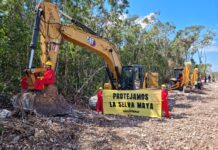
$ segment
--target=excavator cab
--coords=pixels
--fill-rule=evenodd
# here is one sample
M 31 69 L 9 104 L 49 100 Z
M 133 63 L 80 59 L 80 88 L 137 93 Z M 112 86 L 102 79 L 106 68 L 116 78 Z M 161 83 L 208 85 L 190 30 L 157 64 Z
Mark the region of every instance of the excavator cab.
M 174 77 L 170 79 L 170 89 L 176 89 L 174 90 L 178 89 L 181 89 L 182 87 L 181 86 L 182 80 L 181 82 L 183 72 L 183 68 L 174 68 L 173 77 L 174 75 Z
M 183 68 L 175 68 L 174 71 L 174 75 L 177 81 L 180 81 L 183 71 Z
M 121 77 L 120 82 L 121 80 L 120 86 L 121 84 L 121 89 L 124 90 L 142 89 L 143 85 L 144 77 L 144 69 L 143 65 L 130 65 L 128 66 L 123 66 L 122 68 Z

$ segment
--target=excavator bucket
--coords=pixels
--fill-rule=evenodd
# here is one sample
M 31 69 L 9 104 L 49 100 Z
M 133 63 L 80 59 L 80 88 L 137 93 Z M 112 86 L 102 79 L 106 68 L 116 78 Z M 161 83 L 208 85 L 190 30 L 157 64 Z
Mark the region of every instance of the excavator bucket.
M 32 92 L 20 93 L 12 97 L 12 103 L 16 111 L 22 111 L 20 112 L 29 111 L 36 113 L 34 114 L 45 116 L 51 116 L 62 115 L 66 115 L 71 113 L 72 109 L 71 105 L 60 95 L 58 95 L 58 91 L 56 86 L 50 84 L 44 93 L 37 94 Z

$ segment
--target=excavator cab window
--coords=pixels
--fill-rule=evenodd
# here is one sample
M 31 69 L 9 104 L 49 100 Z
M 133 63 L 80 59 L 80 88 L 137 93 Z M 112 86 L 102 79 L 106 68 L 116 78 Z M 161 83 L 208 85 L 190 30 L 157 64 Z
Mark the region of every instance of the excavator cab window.
M 142 88 L 143 84 L 144 76 L 144 70 L 142 65 L 133 65 L 129 66 L 123 66 L 121 76 L 121 89 L 124 90 L 129 90 L 138 89 Z
M 180 79 L 182 74 L 183 68 L 177 68 L 175 69 L 174 70 L 174 75 L 177 81 L 178 80 L 179 82 Z

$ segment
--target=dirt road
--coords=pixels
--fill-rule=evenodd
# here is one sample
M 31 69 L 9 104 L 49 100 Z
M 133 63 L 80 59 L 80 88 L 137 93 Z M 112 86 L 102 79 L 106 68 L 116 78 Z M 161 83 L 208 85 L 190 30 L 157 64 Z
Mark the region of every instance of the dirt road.
M 30 149 L 34 148 L 39 149 L 62 149 L 73 149 L 92 150 L 101 149 L 108 150 L 129 149 L 133 150 L 156 149 L 209 149 L 213 150 L 218 149 L 218 83 L 211 83 L 204 86 L 204 90 L 203 94 L 190 93 L 186 94 L 178 92 L 171 92 L 169 101 L 170 109 L 172 115 L 172 119 L 152 119 L 140 117 L 112 116 L 108 116 L 98 115 L 94 112 L 90 110 L 78 110 L 72 115 L 75 117 L 63 117 L 43 118 L 29 117 L 29 119 L 23 121 L 17 118 L 12 118 L 1 122 L 2 126 L 1 147 L 7 149 L 18 148 Z
M 205 85 L 205 94 L 199 94 L 191 93 L 183 95 L 182 93 L 171 93 L 170 100 L 170 107 L 172 115 L 172 119 L 168 120 L 165 119 L 161 120 L 152 119 L 144 120 L 135 120 L 132 118 L 127 121 L 123 123 L 118 127 L 114 126 L 106 127 L 95 127 L 89 128 L 83 132 L 81 142 L 81 149 L 139 149 L 208 149 L 218 149 L 218 84 L 213 84 Z M 173 96 L 176 99 L 172 99 Z

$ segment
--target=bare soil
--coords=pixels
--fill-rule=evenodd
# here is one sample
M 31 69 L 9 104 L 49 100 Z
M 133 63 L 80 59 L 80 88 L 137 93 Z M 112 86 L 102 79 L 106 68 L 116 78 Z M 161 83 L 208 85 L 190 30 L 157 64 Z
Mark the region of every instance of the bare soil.
M 160 119 L 140 117 L 128 116 L 102 115 L 88 109 L 79 109 L 75 107 L 71 116 L 48 117 L 50 118 L 43 117 L 29 116 L 25 120 L 15 117 L 4 120 L 0 120 L 0 145 L 1 149 L 65 149 L 98 150 L 125 150 L 129 149 L 133 150 L 156 149 L 206 149 L 213 150 L 218 149 L 218 83 L 207 83 L 201 92 L 197 91 L 190 93 L 184 93 L 177 91 L 170 92 L 169 101 L 170 112 L 172 116 L 171 119 Z

